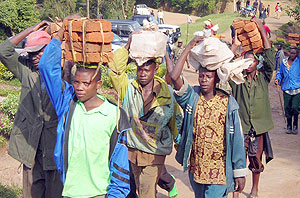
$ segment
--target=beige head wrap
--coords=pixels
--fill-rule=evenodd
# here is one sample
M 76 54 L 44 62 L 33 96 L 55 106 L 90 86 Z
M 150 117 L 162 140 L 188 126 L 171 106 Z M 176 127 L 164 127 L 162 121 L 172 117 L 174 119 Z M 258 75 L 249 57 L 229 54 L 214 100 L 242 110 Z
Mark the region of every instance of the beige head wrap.
M 238 61 L 230 62 L 234 56 L 232 52 L 225 43 L 216 38 L 210 37 L 205 39 L 193 48 L 189 54 L 189 63 L 197 70 L 199 70 L 199 66 L 204 67 L 210 70 L 216 70 L 219 78 L 222 83 L 226 83 L 229 79 L 233 80 L 236 84 L 244 83 L 244 79 L 242 71 L 247 68 L 252 64 L 252 59 L 245 59 Z

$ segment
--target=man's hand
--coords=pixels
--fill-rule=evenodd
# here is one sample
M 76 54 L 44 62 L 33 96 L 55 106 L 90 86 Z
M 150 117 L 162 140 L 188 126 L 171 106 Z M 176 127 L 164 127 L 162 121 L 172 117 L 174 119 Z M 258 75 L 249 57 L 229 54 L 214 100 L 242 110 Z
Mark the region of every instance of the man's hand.
M 263 30 L 265 31 L 264 27 L 260 19 L 259 19 L 255 17 L 253 18 L 249 21 L 255 22 L 260 32 Z
M 68 24 L 69 20 L 74 20 L 78 19 L 77 20 L 81 19 L 81 16 L 77 14 L 73 15 L 71 15 L 64 18 L 62 27 L 59 30 L 55 36 L 56 39 L 62 41 L 64 36 L 64 32 L 65 28 Z
M 127 43 L 124 47 L 127 51 L 128 49 L 129 51 L 130 47 L 132 40 L 132 35 L 136 34 L 140 34 L 141 32 L 136 31 L 136 32 L 131 33 L 128 39 Z
M 50 23 L 49 22 L 44 20 L 45 21 L 43 21 L 39 23 L 34 26 L 32 32 L 40 30 L 44 30 L 46 27 L 50 25 Z
M 196 36 L 189 42 L 187 47 L 190 46 L 192 47 L 190 48 L 192 48 L 200 42 L 202 42 L 203 41 L 205 37 L 201 36 Z
M 240 194 L 242 192 L 245 186 L 245 180 L 246 182 L 245 177 L 240 177 L 238 178 L 233 179 L 235 180 L 235 191 L 239 192 Z

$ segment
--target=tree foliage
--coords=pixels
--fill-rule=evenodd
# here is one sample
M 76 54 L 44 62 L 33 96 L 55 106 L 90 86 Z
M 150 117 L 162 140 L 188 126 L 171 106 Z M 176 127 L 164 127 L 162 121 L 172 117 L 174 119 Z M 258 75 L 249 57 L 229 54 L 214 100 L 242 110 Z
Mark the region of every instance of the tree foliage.
M 77 1 L 75 0 L 44 0 L 42 4 L 41 8 L 39 8 L 41 15 L 41 19 L 44 20 L 49 20 L 49 16 L 50 17 L 53 19 L 56 17 L 62 19 L 67 16 L 77 13 L 76 6 Z
M 294 7 L 288 7 L 288 10 L 287 8 L 286 12 L 288 15 L 289 16 L 294 18 L 295 20 L 300 21 L 300 0 L 297 0 L 297 5 Z
M 126 17 L 129 18 L 132 16 L 132 9 L 135 3 L 135 0 L 115 0 L 111 1 L 103 0 L 90 0 L 90 18 L 97 18 L 97 14 L 101 14 L 104 19 L 109 18 L 119 19 L 117 18 L 124 19 L 124 13 Z M 84 9 L 84 13 L 86 14 L 86 9 Z
M 33 25 L 40 21 L 39 17 L 39 13 L 37 11 L 35 7 L 36 5 L 36 1 L 34 0 L 3 0 L 5 1 L 1 1 L 0 6 L 0 40 L 2 40 L 11 36 L 15 35 L 15 34 L 20 32 L 28 27 Z

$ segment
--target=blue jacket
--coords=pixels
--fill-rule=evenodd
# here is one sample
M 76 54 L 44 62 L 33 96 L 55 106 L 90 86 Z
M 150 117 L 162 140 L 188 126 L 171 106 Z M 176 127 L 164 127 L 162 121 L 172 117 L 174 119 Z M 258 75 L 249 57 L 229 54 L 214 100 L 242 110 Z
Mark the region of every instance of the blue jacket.
M 72 85 L 66 82 L 61 80 L 61 56 L 62 52 L 61 47 L 61 41 L 54 38 L 47 46 L 45 49 L 39 64 L 39 69 L 49 96 L 57 114 L 59 120 L 57 130 L 57 138 L 54 153 L 54 158 L 58 171 L 60 172 L 63 183 L 65 182 L 66 173 L 68 168 L 68 141 L 70 125 L 73 113 L 75 109 L 77 99 Z M 110 182 L 107 195 L 108 198 L 119 198 L 126 197 L 130 190 L 129 171 L 128 150 L 126 144 L 126 131 L 130 130 L 130 125 L 127 118 L 126 112 L 120 108 L 120 117 L 118 126 L 119 128 L 116 127 L 110 140 L 109 164 L 108 164 L 110 171 Z
M 284 91 L 289 90 L 294 90 L 300 88 L 300 55 L 298 55 L 298 57 L 294 60 L 292 65 L 291 65 L 290 69 L 287 69 L 286 65 L 287 63 L 287 58 L 282 61 L 280 65 L 280 69 L 277 74 L 275 78 L 279 80 L 279 85 L 281 85 L 281 89 Z
M 238 104 L 232 96 L 229 96 L 229 100 L 228 105 L 226 119 L 226 181 L 227 189 L 226 193 L 233 192 L 235 187 L 234 178 L 247 176 L 249 170 L 246 168 L 246 164 L 244 144 L 244 139 L 243 135 L 239 116 L 238 111 Z M 182 131 L 180 143 L 177 149 L 176 159 L 184 168 L 185 172 L 188 168 L 190 160 L 190 154 L 192 146 L 193 140 L 193 127 L 196 107 L 199 99 L 200 87 L 198 86 L 193 87 L 193 88 L 185 83 L 179 92 L 175 92 L 175 97 L 178 103 L 184 111 L 184 118 Z

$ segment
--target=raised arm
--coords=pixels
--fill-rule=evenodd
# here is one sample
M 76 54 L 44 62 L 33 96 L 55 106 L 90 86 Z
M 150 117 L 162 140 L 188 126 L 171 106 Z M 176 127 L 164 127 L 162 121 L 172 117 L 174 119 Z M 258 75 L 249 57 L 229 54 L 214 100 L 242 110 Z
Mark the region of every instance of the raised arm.
M 28 74 L 31 70 L 29 61 L 26 56 L 19 56 L 19 55 L 15 50 L 16 45 L 17 45 L 25 38 L 31 33 L 35 31 L 40 29 L 41 27 L 45 27 L 46 23 L 48 22 L 44 21 L 30 27 L 16 35 L 10 39 L 7 40 L 0 44 L 0 60 L 8 69 L 10 71 L 22 82 L 22 76 Z
M 57 34 L 52 40 L 46 47 L 40 61 L 39 66 L 41 77 L 45 84 L 48 94 L 58 116 L 62 113 L 64 113 L 64 107 L 68 105 L 69 101 L 74 97 L 74 91 L 72 85 L 65 81 L 61 77 L 61 60 L 62 52 L 61 45 L 63 37 L 64 29 L 65 25 L 59 30 Z M 65 23 L 72 17 L 67 17 L 64 21 L 64 25 Z M 71 16 L 75 18 L 75 16 Z M 79 18 L 79 16 L 76 17 Z
M 269 40 L 264 27 L 260 19 L 256 18 L 252 18 L 254 19 L 251 19 L 251 21 L 255 22 L 261 35 L 263 41 L 264 49 L 266 50 L 271 48 L 271 44 Z
M 20 33 L 11 38 L 10 41 L 12 43 L 15 45 L 17 45 L 25 38 L 31 33 L 35 31 L 44 29 L 45 28 L 49 25 L 49 22 L 45 21 L 43 21 L 39 23 L 26 29 Z
M 195 38 L 190 41 L 181 55 L 176 63 L 176 64 L 173 70 L 172 69 L 171 77 L 175 90 L 180 90 L 184 83 L 182 79 L 180 76 L 182 72 L 184 65 L 185 62 L 190 51 L 196 44 L 204 39 L 204 37 L 202 37 L 196 36 Z
M 123 101 L 127 91 L 129 82 L 127 73 L 125 72 L 126 70 L 128 60 L 130 45 L 132 40 L 132 36 L 131 34 L 126 45 L 122 48 L 121 48 L 114 52 L 114 60 L 108 64 L 111 71 L 110 70 L 109 76 L 111 81 L 114 88 L 118 93 L 121 101 Z

